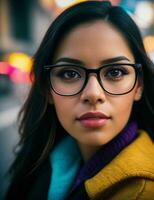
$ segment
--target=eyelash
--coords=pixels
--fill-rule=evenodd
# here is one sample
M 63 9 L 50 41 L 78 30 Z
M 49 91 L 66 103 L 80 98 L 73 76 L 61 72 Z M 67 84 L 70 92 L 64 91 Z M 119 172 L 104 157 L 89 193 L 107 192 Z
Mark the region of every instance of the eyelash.
M 65 70 L 65 69 L 61 71 L 56 75 L 59 77 L 65 79 L 70 79 L 72 78 L 67 78 L 63 76 L 67 73 L 74 73 L 75 72 L 78 76 L 78 78 L 81 78 L 80 74 L 74 70 Z M 73 78 L 74 78 L 74 77 L 73 76 Z
M 109 78 L 110 79 L 114 80 L 117 79 L 121 78 L 123 76 L 128 74 L 128 71 L 125 69 L 121 67 L 117 68 L 114 68 L 108 69 L 104 76 Z M 118 71 L 118 73 L 121 72 L 121 75 L 117 77 L 113 77 L 112 75 L 107 75 L 111 72 L 113 71 Z
M 121 66 L 111 66 L 111 68 L 110 66 L 108 70 L 108 68 L 104 68 L 104 70 L 102 74 L 103 76 L 104 77 L 109 80 L 114 81 L 115 79 L 115 81 L 120 79 L 125 75 L 129 74 L 129 72 L 125 67 Z M 64 68 L 62 69 L 61 69 L 57 72 L 54 74 L 59 78 L 65 80 L 80 80 L 78 79 L 82 78 L 82 73 L 79 72 L 77 68 L 77 70 L 75 69 L 66 68 L 66 69 Z M 69 74 L 66 73 L 74 73 L 73 76 L 74 77 L 65 77 Z M 117 75 L 117 74 L 111 74 L 113 73 L 117 72 L 115 73 L 117 73 L 118 71 L 118 76 L 114 76 Z M 119 77 L 119 71 L 121 73 Z M 70 74 L 71 76 L 73 75 L 71 74 Z

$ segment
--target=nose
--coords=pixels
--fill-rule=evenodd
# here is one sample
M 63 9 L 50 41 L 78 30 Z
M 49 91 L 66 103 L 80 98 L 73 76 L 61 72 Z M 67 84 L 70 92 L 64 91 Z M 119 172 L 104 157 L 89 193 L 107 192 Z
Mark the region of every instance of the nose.
M 106 96 L 105 92 L 98 81 L 96 76 L 92 75 L 89 78 L 89 79 L 84 89 L 81 94 L 81 98 L 82 102 L 92 104 L 90 105 L 94 105 L 98 103 L 102 103 L 106 100 Z

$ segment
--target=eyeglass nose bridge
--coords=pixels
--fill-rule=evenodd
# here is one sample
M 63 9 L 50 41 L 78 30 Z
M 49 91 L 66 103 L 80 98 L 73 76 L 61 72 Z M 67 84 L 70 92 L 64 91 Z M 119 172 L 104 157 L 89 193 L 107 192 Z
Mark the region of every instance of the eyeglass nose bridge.
M 100 76 L 100 70 L 103 68 L 100 68 L 96 69 L 87 69 L 85 70 L 86 74 L 86 77 L 84 85 L 82 89 L 83 91 L 86 86 L 89 80 L 90 76 L 88 75 L 92 74 L 96 74 L 97 80 L 99 84 L 104 91 L 106 91 L 102 84 Z
M 88 76 L 90 76 L 88 75 L 92 73 L 97 74 L 97 77 L 99 75 L 101 68 L 97 68 L 99 69 L 86 69 L 86 75 Z

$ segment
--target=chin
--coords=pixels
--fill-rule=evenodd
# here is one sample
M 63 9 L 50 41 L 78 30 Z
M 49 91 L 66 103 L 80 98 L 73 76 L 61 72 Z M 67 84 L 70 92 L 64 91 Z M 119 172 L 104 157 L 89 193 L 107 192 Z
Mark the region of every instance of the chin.
M 86 144 L 84 145 L 97 146 L 102 146 L 108 143 L 109 141 L 107 139 L 103 138 L 102 139 L 98 138 L 99 139 L 95 138 L 96 139 L 92 138 L 94 139 L 85 140 L 84 143 L 82 140 L 82 143 Z

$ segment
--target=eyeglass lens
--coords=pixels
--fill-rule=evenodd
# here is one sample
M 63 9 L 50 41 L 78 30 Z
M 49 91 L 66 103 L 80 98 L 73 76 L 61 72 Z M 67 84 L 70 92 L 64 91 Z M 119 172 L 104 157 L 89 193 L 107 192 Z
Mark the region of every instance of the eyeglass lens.
M 130 65 L 125 64 L 123 65 L 118 65 L 117 63 L 117 65 L 102 67 L 99 72 L 99 75 L 98 80 L 100 84 L 106 92 L 113 94 L 121 94 L 126 93 L 134 87 L 136 76 L 135 69 Z M 64 65 L 60 67 L 55 67 L 51 70 L 50 79 L 53 90 L 57 93 L 63 95 L 72 95 L 76 94 L 82 90 L 85 85 L 87 78 L 86 68 L 82 68 L 74 66 L 64 66 Z

